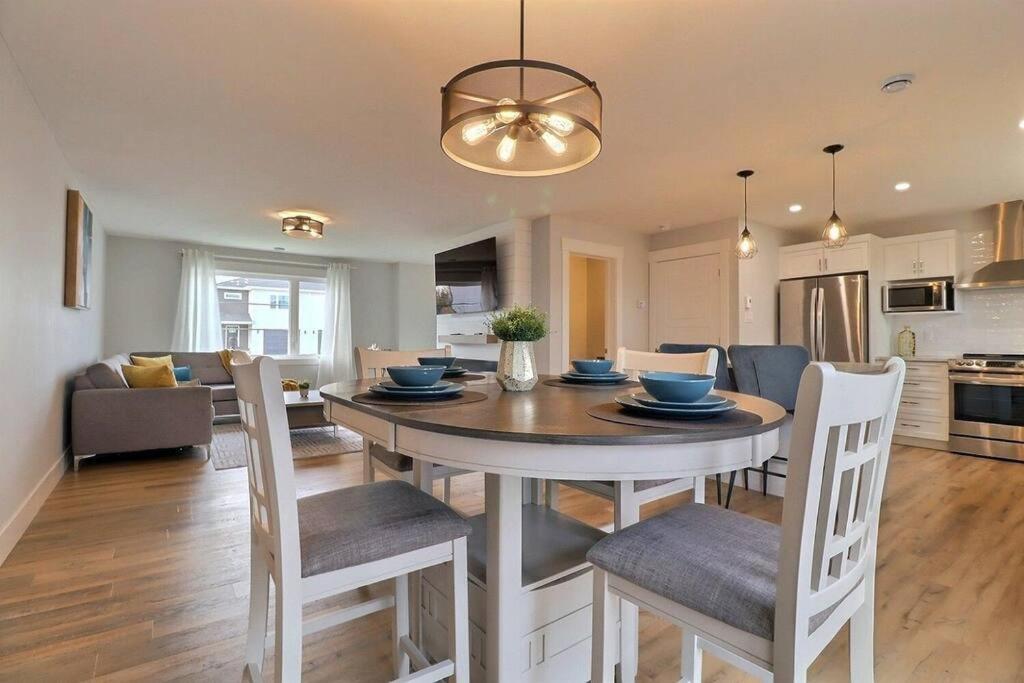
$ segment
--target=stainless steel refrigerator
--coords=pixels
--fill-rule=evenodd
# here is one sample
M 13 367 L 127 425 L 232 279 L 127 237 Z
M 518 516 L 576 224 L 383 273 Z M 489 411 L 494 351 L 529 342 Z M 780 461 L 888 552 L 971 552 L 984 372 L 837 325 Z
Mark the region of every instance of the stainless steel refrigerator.
M 779 294 L 779 338 L 781 344 L 803 346 L 809 350 L 813 361 L 868 362 L 868 282 L 866 274 L 851 274 L 780 281 Z

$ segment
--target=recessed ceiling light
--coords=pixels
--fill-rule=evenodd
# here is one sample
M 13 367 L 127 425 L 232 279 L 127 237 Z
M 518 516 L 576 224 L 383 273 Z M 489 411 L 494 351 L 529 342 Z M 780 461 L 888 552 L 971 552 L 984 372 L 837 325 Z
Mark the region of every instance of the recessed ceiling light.
M 792 213 L 798 213 L 803 210 L 802 209 L 802 205 L 798 204 L 793 204 L 788 207 L 789 212 Z
M 897 74 L 885 79 L 882 83 L 881 87 L 882 93 L 891 94 L 903 91 L 910 87 L 913 84 L 914 74 Z
M 894 190 L 898 192 L 904 192 L 910 189 L 911 185 L 910 183 L 905 181 L 901 181 L 894 185 Z
M 663 232 L 670 230 L 671 225 L 667 224 L 659 224 L 658 229 Z
M 1024 119 L 1021 119 L 1018 125 L 1019 128 L 1023 130 L 1024 130 Z

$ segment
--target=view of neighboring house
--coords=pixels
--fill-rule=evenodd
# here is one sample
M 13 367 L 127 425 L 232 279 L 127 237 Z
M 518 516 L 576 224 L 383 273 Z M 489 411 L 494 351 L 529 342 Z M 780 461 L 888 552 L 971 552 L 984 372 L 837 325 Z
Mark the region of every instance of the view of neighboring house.
M 288 279 L 218 274 L 217 281 L 223 344 L 225 348 L 246 350 L 254 354 L 282 356 L 319 354 L 322 348 L 325 284 L 323 280 L 303 279 Z M 291 304 L 296 292 L 299 300 L 297 308 Z

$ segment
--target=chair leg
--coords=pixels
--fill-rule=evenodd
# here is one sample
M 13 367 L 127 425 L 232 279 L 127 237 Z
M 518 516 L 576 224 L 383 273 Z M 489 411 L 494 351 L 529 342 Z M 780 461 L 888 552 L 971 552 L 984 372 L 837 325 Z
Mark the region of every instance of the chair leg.
M 591 662 L 591 683 L 611 683 L 614 679 L 615 655 L 615 617 L 612 597 L 608 590 L 607 573 L 594 566 L 593 573 L 592 645 Z M 624 606 L 626 601 L 620 600 L 620 604 Z
M 559 483 L 555 480 L 547 480 L 545 483 L 545 500 L 547 507 L 558 511 L 559 499 Z
M 627 601 L 622 601 L 620 607 L 620 634 L 619 638 L 620 678 L 623 683 L 629 683 L 635 679 L 638 669 L 639 610 L 637 606 Z M 615 493 L 614 512 L 614 529 L 619 531 L 640 521 L 640 504 L 636 498 L 635 481 L 621 481 L 614 484 Z
M 767 496 L 768 482 L 768 469 L 769 465 L 768 461 L 765 461 L 762 466 L 762 490 L 763 496 Z
M 443 483 L 443 502 L 446 504 L 450 504 L 451 498 L 451 477 L 449 476 L 444 478 Z
M 371 441 L 363 437 L 363 482 L 364 484 L 373 482 L 375 477 L 374 470 L 372 463 L 372 457 L 370 454 Z
M 265 650 L 269 601 L 269 584 L 270 576 L 265 553 L 255 544 L 251 544 L 249 612 L 249 622 L 246 647 L 246 670 L 251 681 L 261 681 Z
M 872 683 L 874 679 L 874 650 L 873 646 L 874 626 L 874 612 L 873 579 L 869 576 L 866 580 L 866 591 L 865 602 L 851 617 L 849 632 L 851 681 L 856 681 L 860 683 Z
M 735 485 L 736 475 L 736 471 L 729 472 L 730 473 L 725 504 L 725 508 L 728 509 L 730 506 L 733 493 Z
M 470 679 L 468 589 L 466 537 L 453 541 L 451 608 L 448 632 L 449 642 L 449 657 L 455 665 L 454 683 L 469 683 Z
M 717 505 L 722 506 L 722 480 L 720 472 L 715 474 L 716 489 L 716 493 Z
M 302 656 L 302 602 L 299 583 L 296 579 L 295 585 L 287 585 L 288 581 L 282 581 L 275 586 L 276 591 L 275 612 L 276 621 L 275 640 L 275 683 L 297 681 L 301 680 Z
M 685 628 L 682 633 L 681 668 L 682 677 L 680 683 L 700 683 L 702 675 L 702 653 L 695 633 Z
M 744 488 L 749 491 L 749 468 L 744 468 L 743 470 Z
M 394 578 L 394 609 L 392 617 L 393 627 L 392 658 L 395 678 L 401 678 L 410 674 L 410 659 L 408 655 L 401 647 L 401 641 L 403 637 L 408 637 L 410 632 L 409 611 L 409 576 L 404 574 Z
M 705 502 L 705 477 L 702 475 L 694 478 L 693 489 L 694 492 L 693 497 L 693 503 L 704 504 Z

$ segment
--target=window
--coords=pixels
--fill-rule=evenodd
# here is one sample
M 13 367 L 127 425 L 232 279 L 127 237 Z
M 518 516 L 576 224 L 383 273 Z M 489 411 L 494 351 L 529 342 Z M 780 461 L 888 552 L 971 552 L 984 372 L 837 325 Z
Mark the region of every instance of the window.
M 250 354 L 278 356 L 291 355 L 319 355 L 322 351 L 326 284 L 323 279 L 221 271 L 216 275 L 224 348 L 247 350 Z

